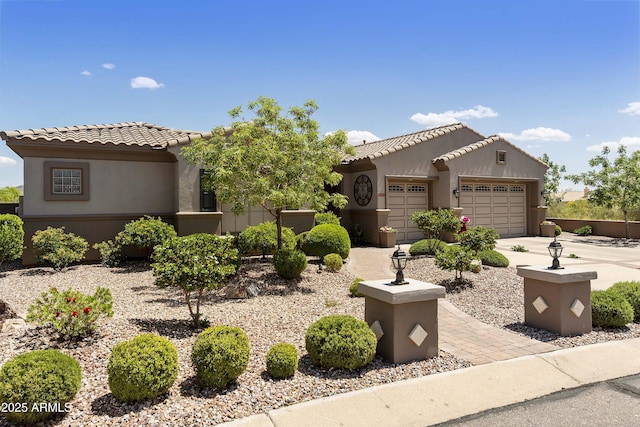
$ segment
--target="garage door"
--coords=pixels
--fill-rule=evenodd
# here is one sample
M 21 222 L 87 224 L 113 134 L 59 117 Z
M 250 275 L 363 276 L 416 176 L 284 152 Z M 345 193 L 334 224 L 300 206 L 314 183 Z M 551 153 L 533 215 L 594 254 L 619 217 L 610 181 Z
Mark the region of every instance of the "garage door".
M 525 185 L 519 184 L 497 183 L 463 183 L 460 188 L 460 205 L 463 209 L 462 213 L 471 219 L 470 225 L 480 225 L 497 230 L 501 237 L 514 237 L 526 235 L 525 206 Z
M 423 232 L 409 219 L 412 213 L 418 211 L 422 211 L 427 209 L 427 183 L 390 182 L 387 187 L 387 207 L 390 211 L 388 223 L 392 227 L 398 229 L 397 242 L 413 242 L 424 238 Z

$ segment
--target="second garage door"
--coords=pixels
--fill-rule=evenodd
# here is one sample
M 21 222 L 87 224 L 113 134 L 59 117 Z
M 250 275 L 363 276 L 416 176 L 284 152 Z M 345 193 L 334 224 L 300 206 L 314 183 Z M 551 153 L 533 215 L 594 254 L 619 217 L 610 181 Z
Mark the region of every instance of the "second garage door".
M 469 217 L 471 221 L 470 225 L 481 225 L 488 228 L 495 228 L 502 237 L 514 237 L 526 235 L 525 202 L 525 185 L 521 184 L 497 183 L 463 183 L 460 188 L 460 205 L 463 209 L 463 214 Z
M 397 241 L 402 243 L 407 242 L 413 242 L 424 238 L 423 232 L 409 219 L 412 213 L 418 211 L 422 211 L 427 209 L 427 183 L 401 182 L 389 182 L 387 186 L 387 206 L 390 210 L 388 222 L 391 227 L 398 229 Z

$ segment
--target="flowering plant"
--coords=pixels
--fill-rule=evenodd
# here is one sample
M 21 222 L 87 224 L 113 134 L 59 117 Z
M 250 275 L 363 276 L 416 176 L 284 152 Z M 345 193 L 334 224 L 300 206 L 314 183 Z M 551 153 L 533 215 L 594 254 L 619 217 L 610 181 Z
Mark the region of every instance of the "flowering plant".
M 542 222 L 541 225 L 554 225 L 556 224 L 552 221 L 550 221 L 546 220 Z
M 463 216 L 459 219 L 465 224 L 467 224 L 470 220 L 470 218 L 466 216 Z
M 380 227 L 379 231 L 380 230 L 382 232 L 386 232 L 390 233 L 397 232 L 398 230 L 391 227 L 387 225 Z
M 72 289 L 61 292 L 52 287 L 47 292 L 43 292 L 36 302 L 29 307 L 27 321 L 51 325 L 61 338 L 66 339 L 81 337 L 95 330 L 95 323 L 101 316 L 112 317 L 112 297 L 109 289 L 98 287 L 94 295 L 86 295 Z

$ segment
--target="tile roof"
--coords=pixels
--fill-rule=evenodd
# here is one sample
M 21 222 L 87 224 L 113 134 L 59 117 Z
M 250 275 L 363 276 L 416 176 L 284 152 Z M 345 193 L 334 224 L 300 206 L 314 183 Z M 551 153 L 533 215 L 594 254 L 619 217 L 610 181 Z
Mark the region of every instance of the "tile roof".
M 446 162 L 462 156 L 466 154 L 487 146 L 498 141 L 502 141 L 517 150 L 540 163 L 545 164 L 517 146 L 511 143 L 500 136 L 494 135 L 479 141 L 449 152 L 432 159 L 432 163 L 441 162 Z
M 209 137 L 210 133 L 172 129 L 142 122 L 126 122 L 124 123 L 46 128 L 0 132 L 0 137 L 6 140 L 11 139 L 15 140 L 61 142 L 65 143 L 108 144 L 128 146 L 149 147 L 156 149 L 161 149 L 170 146 L 183 144 L 201 137 Z
M 455 124 L 447 125 L 424 130 L 417 132 L 359 145 L 354 147 L 357 153 L 353 156 L 345 156 L 343 159 L 344 163 L 367 158 L 372 159 L 379 158 L 396 151 L 431 140 L 460 129 L 466 128 L 477 134 L 461 122 Z M 478 134 L 482 139 L 484 136 Z

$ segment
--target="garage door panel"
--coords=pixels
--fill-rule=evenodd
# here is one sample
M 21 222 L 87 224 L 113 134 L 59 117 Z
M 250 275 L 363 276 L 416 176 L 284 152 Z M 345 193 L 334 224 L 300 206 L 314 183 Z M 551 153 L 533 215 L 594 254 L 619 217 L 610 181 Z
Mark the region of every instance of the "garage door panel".
M 508 196 L 502 195 L 498 196 L 493 196 L 493 203 L 496 204 L 507 204 L 509 201 Z
M 490 215 L 492 212 L 491 206 L 477 206 L 475 210 L 475 215 Z
M 403 206 L 405 203 L 405 198 L 404 196 L 400 196 L 394 195 L 389 197 L 389 205 L 392 206 Z
M 517 196 L 512 196 L 514 195 L 510 196 L 509 200 L 511 204 L 520 204 L 524 205 L 525 201 L 525 200 L 524 196 L 519 195 Z
M 524 224 L 525 222 L 524 217 L 522 216 L 510 216 L 509 218 L 509 222 L 512 224 Z
M 509 213 L 509 207 L 507 206 L 494 206 L 493 209 L 493 214 L 496 215 L 504 215 Z
M 476 217 L 475 220 L 475 225 L 481 225 L 486 227 L 488 226 L 492 226 L 492 218 L 490 217 Z
M 498 216 L 493 218 L 493 223 L 494 225 L 505 224 L 509 224 L 510 222 L 508 217 L 504 216 Z
M 406 240 L 416 241 L 424 239 L 424 234 L 422 231 L 418 230 L 419 231 L 410 231 L 406 233 Z
M 460 196 L 460 204 L 463 205 L 467 206 L 469 205 L 473 205 L 473 200 L 474 200 L 472 195 L 468 195 L 466 194 Z
M 510 213 L 513 214 L 519 214 L 524 215 L 525 209 L 524 211 L 524 206 L 510 206 Z
M 426 198 L 423 196 L 407 196 L 406 200 L 406 204 L 410 206 L 420 206 L 424 209 L 426 206 Z
M 401 228 L 405 228 L 406 224 L 406 222 L 403 218 L 393 219 L 390 218 L 388 221 L 388 225 L 392 227 L 393 228 L 399 229 Z
M 479 204 L 484 204 L 488 205 L 492 203 L 491 196 L 489 195 L 485 195 L 483 196 L 475 196 L 474 201 L 474 202 L 476 206 Z

